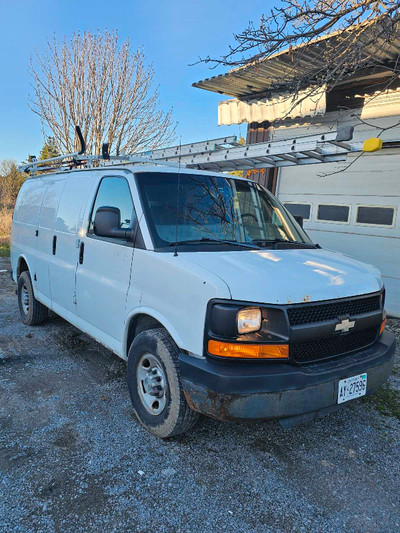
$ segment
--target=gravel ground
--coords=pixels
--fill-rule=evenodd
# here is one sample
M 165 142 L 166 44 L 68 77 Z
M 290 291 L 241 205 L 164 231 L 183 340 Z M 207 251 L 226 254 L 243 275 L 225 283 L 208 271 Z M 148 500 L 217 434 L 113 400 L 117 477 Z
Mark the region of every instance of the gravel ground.
M 60 318 L 53 315 L 45 325 L 32 328 L 24 326 L 19 320 L 14 286 L 6 273 L 0 273 L 0 529 L 5 532 L 74 532 L 155 531 L 302 532 L 400 532 L 400 440 L 399 397 L 400 354 L 389 388 L 373 400 L 357 402 L 325 418 L 285 431 L 276 422 L 222 423 L 204 418 L 189 435 L 170 441 L 160 441 L 143 430 L 133 416 L 125 380 L 125 363 Z M 388 326 L 397 333 L 400 344 L 400 322 L 392 320 Z M 0 259 L 0 269 L 9 268 L 8 260 Z

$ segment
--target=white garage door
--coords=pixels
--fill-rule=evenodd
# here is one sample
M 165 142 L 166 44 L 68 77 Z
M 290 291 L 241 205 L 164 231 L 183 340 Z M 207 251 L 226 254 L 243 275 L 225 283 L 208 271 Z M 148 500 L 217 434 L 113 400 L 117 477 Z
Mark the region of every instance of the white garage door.
M 386 308 L 389 314 L 400 317 L 400 151 L 396 148 L 371 154 L 364 154 L 345 171 L 324 177 L 321 175 L 333 172 L 338 168 L 335 164 L 316 165 L 282 168 L 280 174 L 278 188 L 278 197 L 295 214 L 304 216 L 304 227 L 314 242 L 319 243 L 322 247 L 338 251 L 377 266 L 383 275 L 387 293 Z

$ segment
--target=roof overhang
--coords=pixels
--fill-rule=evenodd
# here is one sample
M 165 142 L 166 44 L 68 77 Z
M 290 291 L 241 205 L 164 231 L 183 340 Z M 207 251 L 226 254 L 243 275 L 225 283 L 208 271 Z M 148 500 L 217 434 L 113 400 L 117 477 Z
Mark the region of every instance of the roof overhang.
M 349 29 L 344 32 L 336 32 L 322 37 L 308 43 L 295 46 L 290 50 L 285 50 L 260 60 L 232 70 L 224 74 L 212 77 L 193 83 L 192 86 L 202 89 L 237 98 L 245 101 L 255 99 L 269 98 L 284 90 L 285 85 L 308 71 L 312 73 L 321 69 L 325 63 L 326 51 L 336 47 L 340 48 L 341 43 L 346 35 L 353 30 Z M 356 73 L 339 82 L 338 87 L 359 82 L 360 76 L 364 76 L 365 80 L 374 78 L 378 76 L 382 78 L 394 74 L 389 65 L 398 60 L 400 47 L 400 31 L 397 32 L 396 37 L 389 43 L 383 39 L 376 39 L 372 44 L 368 38 L 368 32 L 373 30 L 373 26 L 369 23 L 360 38 L 369 43 L 364 48 L 360 47 L 360 63 L 363 58 L 374 56 L 383 66 L 373 72 Z M 389 66 L 386 70 L 384 64 Z

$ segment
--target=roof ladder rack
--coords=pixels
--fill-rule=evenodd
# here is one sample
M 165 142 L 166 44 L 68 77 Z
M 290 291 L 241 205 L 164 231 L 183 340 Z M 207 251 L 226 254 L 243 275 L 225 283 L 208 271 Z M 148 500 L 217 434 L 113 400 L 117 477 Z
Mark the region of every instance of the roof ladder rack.
M 350 153 L 363 151 L 363 141 L 353 141 L 353 127 L 344 127 L 337 130 L 315 135 L 311 135 L 282 140 L 273 140 L 265 142 L 247 145 L 241 145 L 235 136 L 225 137 L 211 140 L 136 153 L 110 157 L 107 145 L 103 146 L 102 155 L 94 156 L 85 154 L 81 151 L 41 161 L 33 161 L 21 166 L 20 170 L 32 173 L 53 170 L 70 170 L 76 168 L 91 168 L 105 166 L 148 164 L 190 168 L 220 172 L 264 168 L 278 168 L 283 167 L 345 161 Z M 389 147 L 389 143 L 383 143 Z

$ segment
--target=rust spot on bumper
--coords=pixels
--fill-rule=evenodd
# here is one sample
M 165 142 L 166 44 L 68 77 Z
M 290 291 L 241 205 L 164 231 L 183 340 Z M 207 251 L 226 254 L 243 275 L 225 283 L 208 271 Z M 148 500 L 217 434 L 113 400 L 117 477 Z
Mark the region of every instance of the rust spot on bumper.
M 191 387 L 190 390 L 184 390 L 184 394 L 187 402 L 190 408 L 201 413 L 206 414 L 211 417 L 220 420 L 226 420 L 233 418 L 229 416 L 228 407 L 230 402 L 232 401 L 232 396 L 220 394 L 210 390 Z

